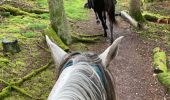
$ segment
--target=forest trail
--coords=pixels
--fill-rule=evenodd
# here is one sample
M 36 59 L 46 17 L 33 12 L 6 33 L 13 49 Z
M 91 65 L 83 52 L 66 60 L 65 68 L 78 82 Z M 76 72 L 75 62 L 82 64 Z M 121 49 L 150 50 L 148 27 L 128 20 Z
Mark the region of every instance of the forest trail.
M 148 42 L 145 41 L 140 38 L 138 33 L 135 33 L 130 30 L 130 25 L 124 21 L 122 19 L 118 18 L 118 26 L 114 28 L 114 36 L 117 37 L 121 36 L 125 36 L 125 37 L 121 43 L 117 57 L 111 62 L 110 67 L 112 73 L 116 84 L 117 100 L 166 100 L 164 97 L 165 93 L 163 88 L 158 81 L 153 75 L 152 68 L 152 50 L 155 44 Z M 103 28 L 102 30 L 101 24 L 99 25 L 96 24 L 95 16 L 94 16 L 93 12 L 90 12 L 90 19 L 86 21 L 80 21 L 76 22 L 77 28 L 78 26 L 77 32 L 80 33 L 86 34 L 103 33 Z M 89 44 L 88 46 L 88 50 L 93 51 L 98 53 L 102 53 L 109 45 L 109 40 L 101 36 L 101 40 L 94 44 Z

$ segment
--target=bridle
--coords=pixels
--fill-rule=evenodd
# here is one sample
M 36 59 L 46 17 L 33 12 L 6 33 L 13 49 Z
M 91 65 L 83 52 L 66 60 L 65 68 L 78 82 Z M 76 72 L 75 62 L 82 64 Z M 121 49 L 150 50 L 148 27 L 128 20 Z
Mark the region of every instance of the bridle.
M 80 53 L 82 52 L 72 52 L 74 53 L 67 54 L 62 61 L 59 68 L 59 76 L 63 70 L 68 67 L 70 67 L 75 64 L 81 62 L 86 62 L 94 68 L 100 78 L 100 79 L 102 82 L 104 86 L 104 87 L 108 94 L 107 95 L 108 99 L 106 100 L 109 100 L 113 98 L 115 98 L 114 84 L 112 81 L 112 76 L 109 70 L 104 67 L 103 66 L 101 62 L 101 60 L 96 53 L 88 52 Z M 76 59 L 78 56 L 78 60 Z M 75 59 L 77 60 L 74 60 Z
M 105 70 L 101 63 L 101 59 L 99 58 L 97 54 L 90 52 L 86 52 L 82 53 L 78 52 L 72 52 L 74 53 L 67 54 L 62 61 L 62 63 L 60 65 L 59 70 L 59 74 L 66 68 L 72 66 L 74 64 L 81 62 L 85 62 L 92 66 L 96 71 L 103 83 L 105 86 L 105 81 L 104 70 Z M 75 61 L 76 60 L 72 60 L 76 57 L 77 57 L 78 55 L 79 59 Z

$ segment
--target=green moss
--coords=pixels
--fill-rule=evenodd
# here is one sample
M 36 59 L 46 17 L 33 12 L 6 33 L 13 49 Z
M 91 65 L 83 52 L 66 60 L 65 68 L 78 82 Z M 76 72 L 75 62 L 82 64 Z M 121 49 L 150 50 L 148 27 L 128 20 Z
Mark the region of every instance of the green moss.
M 54 40 L 56 44 L 64 50 L 67 51 L 69 50 L 69 47 L 63 43 L 61 39 L 60 39 L 52 28 L 48 27 L 49 28 L 45 29 L 44 33 L 49 36 L 52 40 Z
M 160 83 L 166 86 L 170 86 L 170 72 L 164 72 L 166 73 L 162 73 L 158 74 L 158 79 Z
M 1 56 L 0 61 L 0 63 L 4 63 L 7 64 L 11 61 L 10 60 L 6 58 L 2 58 Z
M 159 14 L 151 13 L 147 11 L 144 11 L 142 15 L 143 15 L 145 19 L 149 21 L 156 22 L 159 20 L 157 19 L 164 19 L 165 17 L 165 19 L 170 17 L 168 16 L 163 16 Z
M 15 25 L 15 24 L 11 25 L 6 25 L 1 28 L 1 32 L 4 33 L 19 33 L 21 31 L 20 27 Z
M 155 47 L 153 51 L 154 55 L 153 59 L 154 61 L 153 62 L 153 66 L 154 68 L 158 68 L 164 72 L 167 72 L 167 68 L 166 59 L 166 55 L 164 51 L 160 50 L 159 46 L 158 48 L 157 46 L 156 49 Z
M 36 77 L 32 77 L 31 80 L 28 80 L 23 83 L 22 88 L 25 88 L 25 90 L 32 94 L 36 97 L 42 98 L 43 100 L 47 99 L 48 96 L 52 88 L 56 81 L 56 79 L 55 79 L 57 74 L 54 69 L 54 67 L 50 67 L 52 68 L 49 67 L 48 69 L 45 70 Z
M 2 99 L 10 94 L 11 88 L 11 86 L 9 86 L 5 87 L 2 91 L 1 93 L 0 91 L 0 99 Z
M 49 19 L 49 14 L 45 13 L 45 14 L 38 15 L 43 19 Z
M 10 16 L 10 12 L 2 12 L 4 11 L 0 12 L 0 15 L 4 17 L 9 17 Z
M 9 96 L 7 96 L 2 100 L 35 100 L 37 99 L 29 98 L 29 97 L 22 94 L 17 91 L 11 91 Z
M 16 8 L 9 5 L 2 5 L 1 7 L 0 5 L 0 9 L 2 9 L 8 12 L 10 12 L 10 14 L 15 15 L 27 15 L 32 17 L 36 17 L 36 15 L 28 13 L 19 9 L 20 8 Z
M 26 66 L 26 63 L 22 61 L 17 61 L 15 62 L 17 66 L 24 66 L 22 67 Z
M 90 37 L 88 38 L 93 37 L 103 36 L 103 34 L 75 34 L 81 37 Z
M 42 23 L 31 23 L 33 24 L 28 24 L 27 27 L 27 29 L 32 30 L 41 30 L 46 28 L 48 26 Z
M 96 37 L 87 38 L 89 37 L 81 37 L 75 34 L 71 34 L 72 38 L 74 41 L 87 42 L 87 43 L 94 42 L 98 42 L 96 41 L 100 39 Z
M 88 10 L 83 8 L 86 1 L 87 0 L 64 0 L 64 5 L 66 13 L 66 14 L 68 17 L 69 18 L 75 20 L 84 20 L 88 19 L 88 15 L 86 14 L 88 14 Z
M 45 64 L 50 58 L 50 55 L 49 55 L 42 49 L 37 46 L 37 44 L 41 45 L 42 47 L 47 48 L 44 42 L 43 38 L 44 38 L 40 32 L 45 28 L 46 28 L 46 25 L 49 25 L 49 15 L 47 14 L 35 15 L 37 16 L 28 15 L 25 13 L 18 14 L 18 12 L 12 12 L 11 14 L 17 15 L 18 16 L 14 16 L 10 15 L 9 17 L 4 18 L 1 20 L 0 29 L 0 39 L 1 41 L 3 37 L 9 36 L 13 36 L 17 38 L 19 42 L 19 44 L 21 48 L 21 52 L 17 53 L 14 55 L 8 55 L 8 57 L 4 57 L 2 52 L 0 52 L 0 68 L 1 72 L 0 75 L 0 79 L 2 79 L 8 82 L 16 82 L 18 81 L 31 72 L 36 72 L 36 69 L 40 69 L 38 67 Z M 7 90 L 9 91 L 0 92 L 0 96 L 0 100 L 36 100 L 35 98 L 30 98 L 25 95 L 28 95 L 39 98 L 43 97 L 43 100 L 47 99 L 48 96 L 56 80 L 55 79 L 56 73 L 53 72 L 55 68 L 48 68 L 48 69 L 41 71 L 43 72 L 37 75 L 35 74 L 27 79 L 24 78 L 25 81 L 23 81 L 24 84 L 20 84 L 20 86 L 12 87 L 11 85 L 10 90 L 7 84 L 8 89 L 4 86 L 3 88 Z M 47 0 L 33 0 L 35 1 L 30 1 L 38 5 L 38 1 L 41 5 L 44 1 L 44 4 L 40 7 L 45 7 L 46 10 L 47 8 Z M 29 38 L 28 38 L 21 34 L 27 33 L 28 32 L 32 32 L 36 33 L 36 38 Z M 0 42 L 0 51 L 2 51 L 2 45 Z M 37 6 L 34 8 L 40 9 L 42 9 Z M 22 9 L 18 9 L 18 11 L 23 11 L 22 10 Z M 28 33 L 29 37 L 32 33 Z M 31 35 L 31 37 L 34 37 L 35 33 L 34 35 Z M 2 96 L 4 98 L 2 99 L 1 98 Z M 28 84 L 28 86 L 26 85 L 25 84 Z
M 144 15 L 143 15 L 145 19 L 152 22 L 156 22 L 158 19 L 158 17 L 146 14 Z
M 24 15 L 20 16 L 10 16 L 10 18 L 8 20 L 9 23 L 16 24 L 16 23 L 19 24 L 23 24 L 21 25 L 25 24 L 23 25 L 27 24 L 32 23 L 36 21 L 36 19 L 28 16 L 22 16 Z
M 70 47 L 72 51 L 87 51 L 88 49 L 86 45 L 82 43 L 75 43 L 70 46 Z
M 146 21 L 144 17 L 143 17 L 141 13 L 138 12 L 140 11 L 137 11 L 129 14 L 137 21 L 141 23 L 145 22 Z
M 42 9 L 44 9 L 48 8 L 48 1 L 46 0 L 37 0 L 35 1 L 37 6 L 38 7 Z
M 3 67 L 7 66 L 10 62 L 10 60 L 6 58 L 2 57 L 0 57 L 0 68 Z
M 146 30 L 133 30 L 140 34 L 140 36 L 144 38 L 148 38 L 152 40 L 157 40 L 161 39 L 161 41 L 166 43 L 170 42 L 166 37 L 169 37 L 170 33 L 170 28 L 168 24 L 160 24 L 151 22 L 148 22 L 144 24 L 148 27 L 147 28 Z
M 170 14 L 169 10 L 170 12 L 170 6 L 169 8 L 170 1 L 168 0 L 167 0 L 163 2 L 159 2 L 145 3 L 146 8 L 145 6 L 145 10 L 150 12 L 153 13 L 162 15 L 167 16 L 169 16 Z
M 21 84 L 26 80 L 27 80 L 32 77 L 36 75 L 40 72 L 44 70 L 49 67 L 49 66 L 52 62 L 53 61 L 49 61 L 46 65 L 43 66 L 38 69 L 34 70 L 31 71 L 33 72 L 31 72 L 16 82 L 15 84 Z
M 155 49 L 154 47 L 153 54 L 154 54 L 153 61 L 154 59 L 153 64 L 154 69 L 156 67 L 160 69 L 160 70 L 164 72 L 160 73 L 158 73 L 157 77 L 160 83 L 167 88 L 168 88 L 167 91 L 169 93 L 170 93 L 170 89 L 169 91 L 170 85 L 170 71 L 168 71 L 166 62 L 167 58 L 166 60 L 166 56 L 165 52 L 158 47 L 156 47 Z
M 22 35 L 28 38 L 32 38 L 36 36 L 37 33 L 33 32 L 25 32 L 27 33 L 23 33 Z
M 27 92 L 23 89 L 21 88 L 16 87 L 18 86 L 13 86 L 11 87 L 20 93 L 29 97 L 33 99 L 32 95 Z

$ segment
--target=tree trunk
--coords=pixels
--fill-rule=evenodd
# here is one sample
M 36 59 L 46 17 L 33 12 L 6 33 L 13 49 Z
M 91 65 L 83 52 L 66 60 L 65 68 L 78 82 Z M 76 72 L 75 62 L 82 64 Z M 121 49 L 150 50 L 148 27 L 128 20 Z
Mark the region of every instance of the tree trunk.
M 129 11 L 131 16 L 137 21 L 141 23 L 145 21 L 145 20 L 141 13 L 141 7 L 140 9 L 141 3 L 140 5 L 141 1 L 139 0 L 130 0 L 130 2 L 129 9 L 130 7 Z
M 65 14 L 63 0 L 48 0 L 49 7 L 49 11 L 50 15 L 51 26 L 58 35 L 62 40 L 63 42 L 67 44 L 71 43 L 71 35 L 69 34 L 67 22 Z

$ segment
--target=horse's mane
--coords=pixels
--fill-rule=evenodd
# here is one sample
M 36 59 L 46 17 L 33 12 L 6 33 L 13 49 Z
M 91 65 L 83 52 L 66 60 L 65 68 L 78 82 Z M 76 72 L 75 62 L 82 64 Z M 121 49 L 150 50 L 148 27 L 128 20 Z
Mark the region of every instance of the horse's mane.
M 57 98 L 57 100 L 106 100 L 106 91 L 100 79 L 100 78 L 96 72 L 92 67 L 92 66 L 87 63 L 83 62 L 81 62 L 79 63 L 64 69 L 61 74 L 57 82 L 54 87 L 57 87 L 57 89 L 55 88 L 56 89 L 51 91 L 54 92 L 50 94 L 55 94 L 52 96 L 48 96 L 52 98 Z

